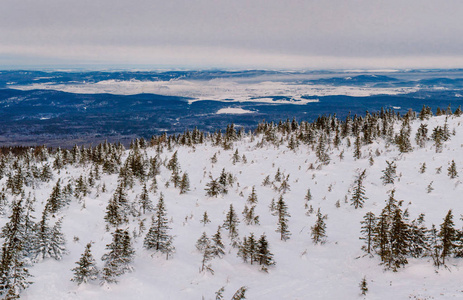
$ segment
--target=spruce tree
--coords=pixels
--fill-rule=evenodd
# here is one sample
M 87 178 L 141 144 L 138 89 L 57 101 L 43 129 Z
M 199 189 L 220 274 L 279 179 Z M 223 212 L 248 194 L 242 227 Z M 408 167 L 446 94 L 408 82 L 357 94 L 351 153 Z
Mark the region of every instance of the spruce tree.
M 208 213 L 207 215 L 207 211 L 205 211 L 203 215 L 203 217 L 200 222 L 203 223 L 203 226 L 207 226 L 205 225 L 211 222 L 211 220 L 209 218 Z
M 67 253 L 65 246 L 66 241 L 64 235 L 61 231 L 62 218 L 57 220 L 53 227 L 49 226 L 48 212 L 44 208 L 41 221 L 37 224 L 36 235 L 33 249 L 32 250 L 32 255 L 35 261 L 39 261 L 48 258 L 52 258 L 56 260 L 60 260 L 63 255 Z
M 109 250 L 109 252 L 103 255 L 101 259 L 105 262 L 104 267 L 102 271 L 102 283 L 118 283 L 116 278 L 128 272 L 131 272 L 133 269 L 132 263 L 134 258 L 135 252 L 133 248 L 129 232 L 126 230 L 116 229 L 113 234 L 113 239 L 111 243 L 106 246 L 106 250 Z
M 169 161 L 166 167 L 171 171 L 177 170 L 175 171 L 180 171 L 180 168 L 178 160 L 178 153 L 176 150 L 175 152 Z
M 12 204 L 12 211 L 8 221 L 3 227 L 1 237 L 4 239 L 2 247 L 0 265 L 0 295 L 6 295 L 12 299 L 19 298 L 20 292 L 28 287 L 32 282 L 28 281 L 28 278 L 31 277 L 28 270 L 25 266 L 24 258 L 24 248 L 25 238 L 24 233 L 25 229 L 24 222 L 24 211 L 22 205 L 23 198 L 18 200 L 14 200 Z
M 232 297 L 232 299 L 230 300 L 241 300 L 246 299 L 245 294 L 247 290 L 247 287 L 243 286 L 244 287 L 239 288 Z
M 55 186 L 54 187 L 50 196 L 47 201 L 46 206 L 47 208 L 51 214 L 55 214 L 67 204 L 64 193 L 63 192 L 61 188 L 61 179 L 58 179 Z
M 420 124 L 420 127 L 419 127 L 415 136 L 415 140 L 417 144 L 420 148 L 423 148 L 428 140 L 428 136 L 427 135 L 428 133 L 427 124 Z
M 366 245 L 362 245 L 362 250 L 366 251 L 369 254 L 371 254 L 372 250 L 373 241 L 375 234 L 376 220 L 376 216 L 371 212 L 367 212 L 365 216 L 363 217 L 363 221 L 361 221 L 362 226 L 361 227 L 361 231 L 362 237 L 359 239 L 364 240 Z
M 175 249 L 172 244 L 173 237 L 167 233 L 169 229 L 167 216 L 166 210 L 164 204 L 163 195 L 161 194 L 159 201 L 156 207 L 156 211 L 155 215 L 152 220 L 152 224 L 144 240 L 144 247 L 147 249 L 152 249 L 159 252 L 166 254 L 166 259 L 168 259 Z
M 351 200 L 351 205 L 355 207 L 355 209 L 362 208 L 366 199 L 368 199 L 365 195 L 365 189 L 363 185 L 363 181 L 365 177 L 366 169 L 358 176 L 358 177 L 355 183 L 355 185 Z
M 214 248 L 211 243 L 209 238 L 208 238 L 206 233 L 204 232 L 196 244 L 196 248 L 202 253 L 202 256 L 200 272 L 209 272 L 214 275 L 214 270 L 213 270 L 211 265 L 209 262 L 215 257 Z
M 311 192 L 310 189 L 310 187 L 307 191 L 307 192 L 304 198 L 306 200 L 305 207 L 307 209 L 309 204 L 308 204 L 310 200 L 311 202 L 312 198 Z
M 221 232 L 221 227 L 219 226 L 216 233 L 213 235 L 212 240 L 212 247 L 214 256 L 221 258 L 225 255 L 225 247 L 222 241 Z
M 432 257 L 434 265 L 439 268 L 443 263 L 442 258 L 442 244 L 439 235 L 439 233 L 434 224 L 432 224 L 432 226 L 428 233 L 428 238 L 427 236 L 428 244 L 428 252 L 427 254 Z
M 188 175 L 185 171 L 182 176 L 182 178 L 179 185 L 180 190 L 180 194 L 184 194 L 188 192 L 190 189 L 190 184 Z
M 258 201 L 257 196 L 255 190 L 255 186 L 253 186 L 252 189 L 252 191 L 250 195 L 248 196 L 247 201 L 250 205 L 253 205 L 257 203 Z
M 251 208 L 248 208 L 248 207 L 246 204 L 242 213 L 244 217 L 244 222 L 245 220 L 246 225 L 258 225 L 259 223 L 259 216 L 256 216 L 254 211 L 255 209 L 255 205 L 251 206 Z
M 361 292 L 362 295 L 366 295 L 367 291 L 368 293 L 368 288 L 367 284 L 366 277 L 364 276 L 361 281 L 359 285 Z
M 129 222 L 128 216 L 129 206 L 128 202 L 127 195 L 124 189 L 123 184 L 120 183 L 117 188 L 115 192 L 109 201 L 106 210 L 105 219 L 108 224 L 115 227 L 118 227 L 125 223 Z
M 219 194 L 223 191 L 217 179 L 212 179 L 211 177 L 211 182 L 207 183 L 206 186 L 208 186 L 204 189 L 206 190 L 206 195 L 210 197 L 218 197 Z
M 412 221 L 410 225 L 410 240 L 409 253 L 412 257 L 417 258 L 422 257 L 428 250 L 428 239 L 427 241 L 428 230 L 424 224 L 424 214 L 420 214 L 418 218 Z
M 442 264 L 445 264 L 445 259 L 452 254 L 455 247 L 455 241 L 457 236 L 457 232 L 454 226 L 452 210 L 449 210 L 445 218 L 444 217 L 444 222 L 440 226 L 440 230 L 438 234 L 439 239 L 440 237 L 442 250 L 441 251 Z
M 398 148 L 401 153 L 404 153 L 412 151 L 412 148 L 410 140 L 410 134 L 411 130 L 408 119 L 406 118 L 405 117 L 398 135 L 396 135 L 395 140 L 396 145 L 397 144 Z
M 315 224 L 311 228 L 311 232 L 312 240 L 314 244 L 324 244 L 326 241 L 326 227 L 325 220 L 327 217 L 326 215 L 322 215 L 322 214 L 319 207 L 317 214 L 317 219 Z
M 258 261 L 261 266 L 261 270 L 268 272 L 268 266 L 274 265 L 275 263 L 273 259 L 273 254 L 270 252 L 268 242 L 265 235 L 266 234 L 262 234 L 258 241 L 257 248 L 257 257 Z
M 228 230 L 228 234 L 232 241 L 232 245 L 236 245 L 236 240 L 238 236 L 238 229 L 237 227 L 239 223 L 239 220 L 236 214 L 232 204 L 230 204 L 230 207 L 223 224 L 222 227 L 227 230 Z
M 355 146 L 353 155 L 355 159 L 360 159 L 361 157 L 361 143 L 360 136 L 357 136 L 354 144 Z
M 330 161 L 330 158 L 326 150 L 326 144 L 327 144 L 325 135 L 323 134 L 321 134 L 316 148 L 316 155 L 321 164 L 326 165 L 328 165 Z
M 91 247 L 92 243 L 91 242 L 86 245 L 85 250 L 80 259 L 76 263 L 77 267 L 73 268 L 74 276 L 71 281 L 75 282 L 79 285 L 83 283 L 87 283 L 88 281 L 92 281 L 97 279 L 99 272 L 96 266 L 96 262 L 91 252 Z
M 458 174 L 456 165 L 453 159 L 449 166 L 447 170 L 448 170 L 448 176 L 452 179 L 456 178 L 457 176 L 458 178 Z
M 291 234 L 288 228 L 288 218 L 291 216 L 288 211 L 288 207 L 284 201 L 283 196 L 280 196 L 280 197 L 277 203 L 276 203 L 274 215 L 275 213 L 278 217 L 278 223 L 277 227 L 276 232 L 280 233 L 280 238 L 282 241 L 286 241 L 290 238 Z
M 385 170 L 381 171 L 383 172 L 383 176 L 381 178 L 383 182 L 384 185 L 389 184 L 394 184 L 395 178 L 397 177 L 396 172 L 396 164 L 393 162 L 386 161 L 387 166 Z
M 148 211 L 149 212 L 153 210 L 153 205 L 151 199 L 149 198 L 149 194 L 147 189 L 146 184 L 144 184 L 142 190 L 142 192 L 139 197 L 139 204 L 141 208 L 143 214 L 144 214 Z
M 196 245 L 196 249 L 201 252 L 204 251 L 204 250 L 208 244 L 210 247 L 210 240 L 206 233 L 207 232 L 203 232 L 200 238 L 197 240 Z
M 387 269 L 391 269 L 395 272 L 399 268 L 403 266 L 408 263 L 407 257 L 409 245 L 409 230 L 408 225 L 404 220 L 402 211 L 400 208 L 396 208 L 394 212 L 393 211 L 392 221 L 390 229 L 391 245 L 391 254 L 388 260 L 386 260 L 385 265 Z

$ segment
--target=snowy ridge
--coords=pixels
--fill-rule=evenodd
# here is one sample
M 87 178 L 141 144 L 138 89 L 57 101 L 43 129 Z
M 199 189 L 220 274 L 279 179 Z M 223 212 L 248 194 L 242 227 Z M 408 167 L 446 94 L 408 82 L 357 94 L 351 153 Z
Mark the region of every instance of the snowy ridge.
M 370 211 L 379 216 L 393 188 L 397 200 L 403 200 L 402 209 L 408 209 L 411 221 L 424 212 L 426 228 L 439 227 L 450 208 L 456 216 L 463 213 L 461 199 L 462 183 L 459 177 L 450 178 L 447 169 L 453 160 L 461 174 L 463 135 L 461 117 L 443 115 L 427 119 L 410 121 L 412 151 L 402 153 L 392 140 L 379 138 L 361 146 L 359 157 L 355 159 L 355 137 L 342 138 L 338 147 L 327 143 L 325 151 L 330 160 L 323 164 L 317 153 L 317 142 L 295 145 L 294 135 L 275 131 L 276 136 L 273 142 L 266 140 L 274 133 L 245 134 L 228 144 L 216 144 L 215 137 L 205 138 L 205 142 L 190 146 L 173 143 L 168 146 L 165 140 L 158 146 L 140 147 L 139 152 L 145 161 L 158 156 L 160 164 L 156 192 L 150 191 L 149 197 L 155 206 L 162 192 L 175 252 L 167 261 L 165 254 L 143 248 L 143 240 L 150 226 L 153 212 L 128 217 L 130 221 L 119 226 L 130 233 L 135 251 L 133 271 L 118 277 L 118 283 L 100 285 L 100 280 L 79 285 L 69 280 L 74 276 L 72 271 L 88 243 L 93 241 L 92 252 L 100 271 L 104 265 L 100 258 L 108 251 L 104 248 L 111 242 L 115 227 L 107 224 L 105 217 L 108 203 L 119 185 L 120 175 L 104 173 L 102 166 L 98 166 L 101 178 L 96 180 L 86 196 L 71 197 L 70 203 L 49 218 L 52 224 L 62 216 L 67 253 L 58 261 L 49 257 L 29 267 L 33 284 L 21 293 L 22 299 L 216 299 L 215 292 L 225 286 L 224 297 L 229 300 L 241 286 L 247 286 L 246 299 L 361 299 L 359 283 L 365 275 L 368 287 L 367 299 L 440 299 L 461 297 L 462 258 L 449 257 L 446 261 L 447 268 L 436 268 L 431 257 L 412 258 L 396 272 L 384 271 L 379 255 L 367 255 L 361 248 L 365 243 L 359 239 L 363 216 Z M 202 255 L 194 246 L 204 231 L 210 238 L 223 223 L 231 203 L 240 219 L 238 227 L 239 240 L 253 233 L 257 239 L 265 233 L 276 264 L 268 267 L 268 273 L 261 271 L 259 264 L 244 263 L 233 247 L 225 229 L 221 230 L 226 254 L 210 261 L 214 274 L 200 271 Z M 63 186 L 70 183 L 74 186 L 81 175 L 88 180 L 95 167 L 92 163 L 67 163 L 53 171 L 53 180 L 24 187 L 24 192 L 36 198 L 35 216 L 37 223 L 59 177 Z M 421 123 L 427 124 L 430 136 L 433 128 L 446 126 L 451 135 L 438 152 L 432 140 L 425 141 L 422 148 L 415 143 L 414 137 Z M 288 229 L 291 234 L 287 241 L 282 241 L 277 230 L 278 217 L 271 214 L 269 208 L 281 195 L 288 207 Z M 219 176 L 224 168 L 235 180 L 226 193 L 213 197 L 206 196 L 207 183 Z M 190 190 L 183 194 L 171 183 L 172 173 L 166 166 L 176 152 L 180 174 L 189 173 Z M 254 186 L 258 200 L 255 209 L 261 225 L 246 225 L 241 213 Z M 326 243 L 314 244 L 311 238 L 311 228 L 316 222 L 318 209 L 326 216 Z M 364 169 L 365 175 L 364 184 L 366 199 L 363 207 L 356 209 L 350 204 L 356 180 Z M 136 209 L 144 183 L 135 177 L 133 187 L 126 188 L 129 204 Z M 394 183 L 384 185 L 381 178 L 387 165 L 387 160 L 397 165 L 397 177 Z M 47 163 L 54 165 L 58 154 L 52 154 L 47 160 L 34 162 L 40 170 Z M 14 175 L 11 156 L 0 184 L 6 188 L 8 169 Z M 5 225 L 12 210 L 5 204 L 0 226 Z M 126 150 L 121 153 L 121 166 L 135 151 Z M 7 190 L 5 194 L 8 204 L 19 197 Z M 204 225 L 200 222 L 206 210 L 211 222 Z M 398 135 L 402 123 L 396 119 L 393 127 Z M 285 178 L 289 187 L 286 192 L 280 189 Z M 278 170 L 282 173 L 282 181 L 274 180 Z M 312 196 L 309 202 L 305 198 L 309 188 Z M 463 225 L 455 216 L 456 229 Z M 272 184 L 262 185 L 268 175 Z M 140 229 L 140 220 L 144 220 L 145 230 Z M 425 161 L 427 170 L 419 172 Z M 309 214 L 306 204 L 315 210 Z M 428 193 L 430 183 L 434 190 Z M 145 182 L 149 186 L 153 177 Z

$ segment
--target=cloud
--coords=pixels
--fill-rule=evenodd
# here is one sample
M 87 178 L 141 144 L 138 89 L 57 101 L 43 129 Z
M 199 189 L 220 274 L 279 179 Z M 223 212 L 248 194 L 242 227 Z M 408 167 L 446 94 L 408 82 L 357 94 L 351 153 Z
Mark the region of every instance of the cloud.
M 70 63 L 136 64 L 210 66 L 239 66 L 297 67 L 351 67 L 355 64 L 389 67 L 396 65 L 414 67 L 449 67 L 462 66 L 463 46 L 463 19 L 458 15 L 463 9 L 463 2 L 458 0 L 437 1 L 433 0 L 382 1 L 376 0 L 286 0 L 236 0 L 232 1 L 180 0 L 159 1 L 155 0 L 135 0 L 131 1 L 109 0 L 82 0 L 78 1 L 56 0 L 3 0 L 0 15 L 0 55 L 20 64 L 24 57 L 32 57 L 45 64 L 54 59 Z

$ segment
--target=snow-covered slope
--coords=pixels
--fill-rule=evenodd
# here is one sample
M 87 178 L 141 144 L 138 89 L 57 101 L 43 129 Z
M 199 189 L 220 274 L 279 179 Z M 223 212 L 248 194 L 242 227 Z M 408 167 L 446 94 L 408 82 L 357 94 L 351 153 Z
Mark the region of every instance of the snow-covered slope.
M 460 118 L 451 116 L 447 119 L 448 128 L 456 133 L 444 145 L 441 153 L 436 153 L 432 141 L 427 141 L 425 148 L 419 148 L 413 139 L 420 123 L 428 124 L 429 132 L 437 125 L 444 126 L 446 115 L 422 121 L 417 119 L 411 122 L 411 136 L 413 151 L 401 154 L 395 145 L 379 139 L 361 147 L 361 159 L 354 159 L 354 139 L 350 137 L 352 144 L 349 148 L 345 138 L 337 150 L 333 145 L 326 151 L 331 159 L 329 164 L 321 165 L 312 146 L 300 144 L 296 150 L 290 150 L 285 142 L 278 147 L 270 143 L 261 143 L 262 135 L 248 135 L 233 143 L 232 149 L 226 150 L 209 142 L 192 146 L 175 145 L 169 150 L 165 146 L 159 156 L 166 163 L 177 150 L 181 172 L 188 172 L 191 190 L 182 195 L 172 184 L 166 187 L 172 174 L 163 164 L 157 177 L 158 189 L 156 193 L 150 192 L 149 198 L 156 204 L 162 191 L 176 251 L 167 261 L 164 254 L 143 248 L 143 240 L 147 230 L 132 240 L 136 252 L 132 272 L 118 277 L 118 283 L 101 285 L 99 281 L 79 285 L 69 280 L 74 276 L 72 271 L 88 243 L 93 241 L 92 252 L 100 269 L 104 266 L 101 258 L 112 238 L 113 226 L 107 231 L 104 218 L 107 205 L 118 185 L 118 174 L 103 174 L 89 194 L 80 202 L 73 198 L 70 205 L 61 210 L 52 220 L 63 216 L 63 232 L 66 236 L 68 253 L 59 261 L 49 258 L 29 266 L 33 284 L 20 294 L 23 299 L 216 299 L 215 292 L 225 286 L 224 299 L 229 299 L 242 286 L 247 286 L 246 299 L 361 299 L 359 283 L 365 275 L 369 287 L 366 299 L 438 299 L 463 297 L 461 285 L 463 258 L 449 258 L 446 268 L 435 268 L 431 257 L 408 258 L 409 263 L 395 272 L 385 270 L 378 255 L 370 256 L 360 249 L 365 242 L 359 239 L 362 218 L 369 210 L 379 216 L 393 188 L 397 200 L 403 200 L 403 209 L 408 209 L 411 219 L 417 218 L 420 213 L 425 213 L 425 224 L 429 229 L 434 223 L 438 228 L 450 208 L 456 217 L 463 213 L 462 186 L 460 178 L 450 179 L 446 171 L 453 159 L 460 174 L 463 163 L 463 131 Z M 258 237 L 265 232 L 276 264 L 269 267 L 268 273 L 261 271 L 259 265 L 244 263 L 230 243 L 226 230 L 221 229 L 226 252 L 223 258 L 215 258 L 210 262 L 215 274 L 200 271 L 202 255 L 194 246 L 202 233 L 212 236 L 223 223 L 231 203 L 241 220 L 238 229 L 240 240 L 251 233 Z M 60 170 L 53 170 L 53 180 L 47 183 L 39 183 L 37 188 L 25 187 L 26 194 L 30 192 L 36 197 L 36 221 L 40 220 L 41 213 L 56 181 L 73 182 L 82 174 L 87 177 L 92 167 L 88 165 L 66 165 Z M 276 202 L 282 194 L 290 212 L 289 223 L 290 239 L 282 241 L 277 230 L 278 217 L 271 214 L 269 207 L 273 198 Z M 206 197 L 206 184 L 219 176 L 223 168 L 236 178 L 227 194 L 216 197 Z M 256 212 L 260 219 L 260 225 L 245 225 L 241 213 L 254 185 L 257 195 Z M 366 170 L 364 183 L 367 199 L 363 208 L 356 209 L 351 205 L 352 189 L 359 173 Z M 315 225 L 317 208 L 326 216 L 326 243 L 314 245 L 311 239 L 311 227 Z M 278 169 L 288 178 L 290 189 L 285 194 L 261 183 L 268 174 L 272 182 Z M 387 161 L 396 161 L 398 177 L 394 184 L 383 185 L 381 178 Z M 145 218 L 145 227 L 149 228 L 153 212 L 137 217 L 130 216 L 130 222 L 120 227 L 139 232 L 139 221 Z M 136 179 L 134 187 L 127 190 L 129 201 L 134 203 L 142 190 L 142 184 Z M 307 215 L 305 196 L 309 188 L 313 197 L 308 203 L 313 207 L 314 213 Z M 156 156 L 156 147 L 149 147 L 144 150 L 147 158 Z M 233 156 L 236 151 L 247 158 L 233 164 Z M 211 222 L 205 225 L 200 222 L 206 210 Z M 7 222 L 10 209 L 6 209 L 6 213 L 1 219 L 1 226 Z M 456 228 L 461 228 L 462 222 L 455 217 Z M 424 173 L 419 172 L 424 161 L 427 167 Z M 431 182 L 434 190 L 428 194 L 427 187 Z M 216 164 L 210 161 L 215 153 L 217 158 Z M 107 192 L 100 190 L 104 183 Z M 0 184 L 7 183 L 4 177 Z M 128 149 L 123 158 L 130 154 Z M 8 195 L 10 201 L 15 197 Z

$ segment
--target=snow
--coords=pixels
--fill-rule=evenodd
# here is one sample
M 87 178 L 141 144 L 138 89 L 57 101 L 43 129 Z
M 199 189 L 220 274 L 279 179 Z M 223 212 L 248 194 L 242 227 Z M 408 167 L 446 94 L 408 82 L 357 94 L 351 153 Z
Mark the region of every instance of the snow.
M 131 95 L 143 93 L 148 93 L 172 96 L 178 96 L 191 98 L 190 103 L 203 100 L 237 102 L 255 102 L 297 104 L 301 105 L 319 101 L 315 99 L 306 99 L 307 96 L 323 96 L 340 95 L 364 97 L 381 94 L 390 95 L 405 94 L 417 91 L 417 87 L 383 88 L 356 86 L 339 86 L 316 84 L 305 84 L 281 81 L 244 81 L 228 79 L 196 80 L 187 80 L 178 79 L 166 81 L 147 81 L 131 80 L 127 81 L 109 80 L 100 81 L 95 83 L 75 84 L 57 84 L 37 83 L 26 85 L 13 85 L 8 88 L 23 90 L 45 89 L 87 94 L 104 93 L 123 95 Z M 290 98 L 290 100 L 272 100 L 273 96 L 282 96 Z
M 101 270 L 103 264 L 100 259 L 111 240 L 111 233 L 105 229 L 104 213 L 107 203 L 117 186 L 117 175 L 103 175 L 100 184 L 105 183 L 108 191 L 97 195 L 95 188 L 85 200 L 85 205 L 74 200 L 60 215 L 64 216 L 63 230 L 67 238 L 68 254 L 60 261 L 47 259 L 30 267 L 33 284 L 22 293 L 22 299 L 203 299 L 215 299 L 215 292 L 225 285 L 225 299 L 229 299 L 240 286 L 248 286 L 247 299 L 360 299 L 359 282 L 366 275 L 369 290 L 366 299 L 446 299 L 463 297 L 461 282 L 463 275 L 463 259 L 451 258 L 447 268 L 435 269 L 430 258 L 410 259 L 409 264 L 395 273 L 383 270 L 378 257 L 369 257 L 361 250 L 360 221 L 367 211 L 379 214 L 391 189 L 395 187 L 397 199 L 404 200 L 404 208 L 408 208 L 411 220 L 424 212 L 427 228 L 434 224 L 439 225 L 449 209 L 453 209 L 455 217 L 463 213 L 462 182 L 459 178 L 449 179 L 446 170 L 450 161 L 455 160 L 459 172 L 463 175 L 463 131 L 460 118 L 448 118 L 449 129 L 457 132 L 445 145 L 442 153 L 436 153 L 430 141 L 424 149 L 415 145 L 412 153 L 400 154 L 394 146 L 381 141 L 362 147 L 362 157 L 356 161 L 353 157 L 353 147 L 347 148 L 345 140 L 339 149 L 329 149 L 331 163 L 318 169 L 309 169 L 310 164 L 316 161 L 315 152 L 303 144 L 295 151 L 289 150 L 285 145 L 257 147 L 258 137 L 253 142 L 249 136 L 234 144 L 233 150 L 225 150 L 209 143 L 192 147 L 179 146 L 161 153 L 161 159 L 170 159 L 177 150 L 182 171 L 188 172 L 192 190 L 181 196 L 176 188 L 164 186 L 170 177 L 170 171 L 163 167 L 158 179 L 159 192 L 149 196 L 156 203 L 160 192 L 163 193 L 176 249 L 174 257 L 166 261 L 164 256 L 143 249 L 143 236 L 135 239 L 136 255 L 133 272 L 120 276 L 118 284 L 100 286 L 98 282 L 78 285 L 70 281 L 75 265 L 88 242 L 93 241 L 92 252 Z M 204 230 L 210 237 L 222 223 L 231 203 L 240 217 L 247 198 L 254 185 L 258 198 L 256 211 L 260 218 L 260 225 L 246 226 L 242 221 L 239 226 L 240 238 L 252 232 L 257 237 L 266 232 L 276 265 L 269 268 L 268 274 L 260 271 L 258 266 L 243 263 L 229 243 L 226 232 L 222 231 L 227 252 L 223 259 L 214 258 L 211 265 L 216 274 L 200 273 L 201 255 L 195 248 L 196 241 Z M 289 177 L 290 191 L 283 195 L 290 212 L 289 229 L 292 234 L 287 242 L 280 241 L 277 231 L 277 217 L 271 215 L 268 208 L 272 199 L 278 200 L 279 192 L 260 184 L 268 174 L 272 179 L 278 168 Z M 54 170 L 54 181 L 26 190 L 37 197 L 36 215 L 38 219 L 54 184 L 59 177 L 65 182 L 89 172 L 90 166 L 66 166 L 59 174 Z M 310 227 L 314 225 L 316 214 L 306 215 L 304 195 L 310 187 L 313 198 L 310 204 L 327 216 L 327 242 L 323 245 L 314 245 L 310 239 Z M 204 189 L 211 176 L 216 179 L 223 168 L 236 176 L 237 181 L 226 195 L 215 198 L 206 197 Z M 356 210 L 344 200 L 359 171 L 367 169 L 365 183 L 367 200 L 364 207 Z M 395 160 L 400 178 L 394 185 L 383 186 L 380 179 L 387 161 Z M 429 129 L 444 124 L 445 117 L 436 117 L 426 121 Z M 233 165 L 231 158 L 235 150 L 247 157 L 247 163 L 239 162 Z M 127 193 L 132 202 L 141 191 L 141 183 Z M 200 222 L 205 210 L 212 221 L 204 227 Z M 138 220 L 134 217 L 127 227 L 130 232 L 137 228 Z M 417 172 L 424 161 L 428 165 L 424 175 Z M 426 193 L 426 186 L 433 181 L 434 192 Z M 372 152 L 375 163 L 370 167 L 367 155 Z M 412 125 L 412 138 L 420 122 L 416 120 Z M 210 159 L 216 153 L 219 160 L 216 164 L 211 164 Z M 152 214 L 143 215 L 147 228 Z M 146 155 L 155 156 L 155 149 L 149 148 Z M 4 225 L 8 218 L 2 215 L 0 225 Z M 344 160 L 339 159 L 340 152 L 344 150 Z M 456 220 L 456 227 L 460 228 L 463 222 Z M 338 209 L 335 204 L 339 199 L 341 205 Z M 443 172 L 435 173 L 440 166 Z M 378 148 L 380 156 L 374 154 Z
M 246 110 L 242 108 L 238 107 L 226 107 L 228 108 L 223 108 L 218 110 L 216 113 L 217 114 L 245 114 L 254 113 L 254 111 Z

